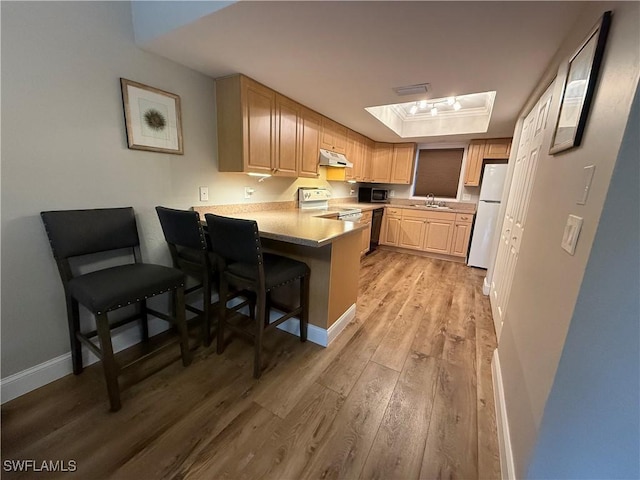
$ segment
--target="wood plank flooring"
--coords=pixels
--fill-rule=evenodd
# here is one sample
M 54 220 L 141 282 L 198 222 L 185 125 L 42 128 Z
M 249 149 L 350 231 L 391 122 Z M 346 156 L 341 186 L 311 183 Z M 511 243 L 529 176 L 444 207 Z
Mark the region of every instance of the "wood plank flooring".
M 2 478 L 158 479 L 163 478 L 206 479 L 401 479 L 499 479 L 500 473 L 490 361 L 496 343 L 488 298 L 481 294 L 484 271 L 449 262 L 380 250 L 362 260 L 356 318 L 326 350 L 277 330 L 265 336 L 266 369 L 258 382 L 252 378 L 252 347 L 245 341 L 235 337 L 221 357 L 213 349 L 197 348 L 192 366 L 182 368 L 176 348 L 144 365 L 144 369 L 123 380 L 122 411 L 110 413 L 100 365 L 91 366 L 80 376 L 70 375 L 2 406 L 2 460 L 75 460 L 76 472 L 39 473 L 2 471 Z

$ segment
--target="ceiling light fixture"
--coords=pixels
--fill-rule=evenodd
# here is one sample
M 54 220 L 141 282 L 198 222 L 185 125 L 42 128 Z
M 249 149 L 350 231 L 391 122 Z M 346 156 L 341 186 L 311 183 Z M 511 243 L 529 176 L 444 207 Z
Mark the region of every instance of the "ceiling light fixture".
M 409 111 L 409 112 L 411 115 L 415 115 L 418 110 L 418 106 L 419 105 L 415 104 L 413 105 L 412 105 Z
M 433 106 L 430 111 L 430 112 L 432 116 L 436 116 L 438 114 L 438 110 L 436 106 Z
M 428 104 L 427 100 L 421 100 L 419 103 L 419 108 L 422 109 L 426 109 L 428 105 Z
M 455 104 L 456 100 L 455 97 L 448 97 L 446 101 L 447 105 L 451 106 Z
M 453 103 L 453 108 L 455 111 L 459 111 L 462 107 L 460 103 L 457 101 L 455 101 L 454 105 Z

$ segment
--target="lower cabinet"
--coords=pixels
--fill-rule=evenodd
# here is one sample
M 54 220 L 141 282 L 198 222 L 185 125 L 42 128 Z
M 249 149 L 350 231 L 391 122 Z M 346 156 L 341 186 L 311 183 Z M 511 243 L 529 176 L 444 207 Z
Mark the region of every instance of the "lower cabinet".
M 385 208 L 381 229 L 379 243 L 383 245 L 399 246 L 401 226 L 401 218 L 402 210 L 398 208 Z
M 451 255 L 466 257 L 470 241 L 473 215 L 467 214 L 457 214 L 454 227 L 453 240 L 451 247 Z
M 359 223 L 364 223 L 367 227 L 362 231 L 361 248 L 361 256 L 366 254 L 370 249 L 370 244 L 372 225 L 372 211 L 365 211 Z
M 470 238 L 473 215 L 397 208 L 385 208 L 385 214 L 383 219 L 380 244 L 420 251 L 460 257 L 466 257 Z

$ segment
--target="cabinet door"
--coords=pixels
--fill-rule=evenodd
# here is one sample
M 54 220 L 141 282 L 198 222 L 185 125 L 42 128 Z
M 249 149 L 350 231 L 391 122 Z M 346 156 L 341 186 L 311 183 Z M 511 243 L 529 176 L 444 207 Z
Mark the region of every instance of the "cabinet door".
M 468 249 L 471 231 L 471 223 L 462 223 L 456 222 L 454 228 L 454 232 L 452 244 L 451 249 L 451 255 L 466 257 Z
M 319 165 L 319 149 L 321 129 L 321 115 L 303 107 L 300 120 L 301 125 L 299 130 L 300 134 L 300 148 L 301 152 L 299 165 L 298 176 L 316 178 L 320 175 L 318 171 Z
M 511 138 L 504 138 L 500 139 L 490 139 L 486 141 L 486 145 L 484 155 L 484 159 L 508 159 L 510 154 L 511 144 Z
M 480 179 L 485 147 L 485 140 L 472 140 L 469 145 L 467 152 L 467 161 L 465 175 L 465 180 L 464 182 L 465 186 L 478 186 L 480 183 Z
M 361 254 L 362 255 L 366 254 L 369 250 L 370 248 L 371 230 L 372 226 L 371 222 L 367 222 L 365 230 L 362 230 Z
M 283 176 L 297 177 L 298 171 L 298 165 L 300 161 L 300 143 L 298 137 L 300 124 L 299 120 L 300 114 L 300 105 L 280 95 L 276 95 L 276 151 L 273 171 L 274 175 Z
M 361 169 L 357 172 L 356 179 L 357 181 L 366 182 L 370 182 L 372 178 L 371 174 L 372 158 L 373 153 L 374 149 L 374 142 L 369 139 L 365 137 L 361 137 L 363 138 L 362 150 L 363 148 L 362 157 L 362 164 Z
M 322 117 L 322 125 L 321 148 L 334 151 L 345 154 L 346 153 L 347 133 L 347 128 L 325 117 Z
M 403 217 L 401 221 L 401 228 L 399 246 L 401 247 L 420 250 L 422 247 L 424 240 L 426 221 L 424 218 Z
M 244 151 L 245 171 L 265 173 L 271 173 L 274 164 L 275 150 L 274 138 L 275 134 L 275 92 L 246 78 L 243 84 L 244 111 L 243 115 Z
M 393 155 L 391 176 L 390 183 L 399 184 L 410 184 L 412 179 L 415 154 L 415 144 L 411 143 L 393 144 Z
M 375 143 L 375 145 L 372 157 L 371 172 L 371 182 L 390 183 L 393 157 L 393 144 L 381 143 Z
M 386 245 L 398 246 L 399 242 L 400 234 L 400 227 L 401 221 L 400 217 L 390 216 L 384 215 L 380 238 L 380 243 Z
M 361 153 L 361 146 L 358 138 L 359 134 L 351 130 L 347 130 L 346 156 L 347 160 L 353 164 L 353 167 L 349 168 L 345 168 L 345 180 L 355 180 L 358 167 L 361 163 L 360 159 Z
M 453 237 L 453 232 L 454 222 L 450 220 L 439 220 L 431 218 L 427 220 L 426 227 L 426 233 L 424 239 L 423 249 L 426 251 L 444 254 L 449 254 L 451 250 L 451 246 Z

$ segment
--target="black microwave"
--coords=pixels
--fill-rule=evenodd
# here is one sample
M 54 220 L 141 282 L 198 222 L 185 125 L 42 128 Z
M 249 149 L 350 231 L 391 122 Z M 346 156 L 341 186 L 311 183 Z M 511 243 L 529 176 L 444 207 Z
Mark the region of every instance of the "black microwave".
M 380 188 L 364 187 L 360 187 L 358 191 L 358 202 L 365 203 L 389 203 L 389 190 Z

